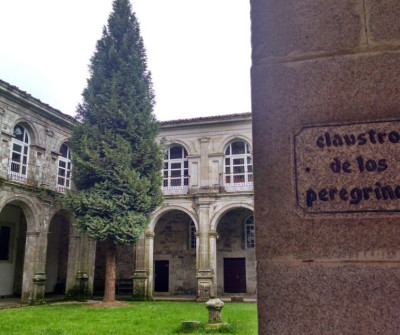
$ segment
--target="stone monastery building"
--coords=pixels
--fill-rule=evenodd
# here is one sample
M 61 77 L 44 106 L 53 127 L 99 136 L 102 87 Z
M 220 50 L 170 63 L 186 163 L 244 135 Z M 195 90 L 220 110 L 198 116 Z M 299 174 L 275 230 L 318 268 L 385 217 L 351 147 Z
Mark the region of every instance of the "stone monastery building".
M 256 296 L 256 270 L 254 246 L 252 144 L 251 113 L 161 122 L 159 140 L 165 150 L 162 187 L 165 199 L 162 205 L 153 213 L 151 222 L 138 245 L 117 247 L 117 295 L 131 295 L 137 299 L 149 299 L 160 296 L 179 296 L 202 300 L 215 296 Z M 20 295 L 22 301 L 42 301 L 47 293 L 67 294 L 85 286 L 95 294 L 102 295 L 104 288 L 105 264 L 103 243 L 94 241 L 75 229 L 73 216 L 62 208 L 56 200 L 58 195 L 73 187 L 71 176 L 73 170 L 68 142 L 75 119 L 66 115 L 0 79 L 0 296 Z

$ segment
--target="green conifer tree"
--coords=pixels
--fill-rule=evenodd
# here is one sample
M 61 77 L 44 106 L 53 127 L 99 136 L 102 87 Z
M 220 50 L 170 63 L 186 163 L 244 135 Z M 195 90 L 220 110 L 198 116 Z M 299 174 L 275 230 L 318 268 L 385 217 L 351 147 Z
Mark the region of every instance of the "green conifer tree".
M 150 219 L 148 215 L 162 202 L 161 183 L 162 154 L 155 140 L 158 130 L 157 123 L 153 114 L 154 97 L 150 74 L 147 69 L 147 60 L 138 22 L 132 10 L 129 0 L 114 0 L 113 9 L 108 19 L 108 26 L 104 27 L 101 39 L 97 43 L 96 50 L 90 64 L 90 77 L 83 92 L 83 103 L 78 106 L 77 118 L 80 122 L 74 129 L 71 141 L 73 166 L 73 180 L 80 193 L 76 194 L 69 193 L 64 197 L 66 207 L 75 213 L 77 229 L 87 233 L 89 237 L 98 240 L 106 240 L 106 275 L 104 301 L 115 301 L 116 263 L 116 245 L 132 245 L 140 238 Z

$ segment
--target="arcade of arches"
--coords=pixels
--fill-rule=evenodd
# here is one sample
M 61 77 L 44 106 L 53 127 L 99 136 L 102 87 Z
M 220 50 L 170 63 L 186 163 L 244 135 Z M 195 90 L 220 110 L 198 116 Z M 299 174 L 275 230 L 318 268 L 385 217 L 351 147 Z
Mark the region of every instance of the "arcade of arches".
M 169 210 L 157 217 L 154 223 L 154 231 L 147 231 L 145 238 L 140 241 L 137 246 L 117 246 L 117 294 L 124 295 L 133 295 L 138 299 L 167 296 L 175 296 L 199 298 L 199 281 L 209 280 L 210 290 L 214 295 L 223 296 L 241 295 L 246 296 L 256 296 L 256 268 L 254 248 L 254 224 L 252 211 L 247 208 L 234 207 L 220 214 L 216 231 L 212 231 L 210 225 L 204 225 L 205 232 L 201 235 L 198 230 L 198 224 L 185 211 L 176 209 Z M 97 242 L 94 278 L 94 293 L 101 296 L 104 291 L 105 266 L 104 261 L 104 246 L 102 242 Z M 201 248 L 200 235 L 205 236 L 207 248 Z M 133 290 L 141 288 L 145 291 L 141 297 L 134 294 Z M 203 277 L 202 270 L 209 270 L 209 276 Z M 133 268 L 135 272 L 133 288 L 131 278 Z
M 255 296 L 255 280 L 253 198 L 252 125 L 250 113 L 161 122 L 158 140 L 165 148 L 162 191 L 166 200 L 153 214 L 152 220 L 143 237 L 135 246 L 117 247 L 117 294 L 133 295 L 136 299 L 150 299 L 154 296 L 189 296 L 199 300 L 208 300 L 211 296 L 236 295 Z M 68 143 L 75 120 L 11 85 L 0 80 L 0 123 L 2 127 L 0 134 L 0 239 L 0 296 L 20 296 L 23 301 L 34 302 L 43 300 L 45 295 L 69 293 L 85 287 L 89 293 L 102 294 L 104 287 L 104 249 L 102 243 L 91 240 L 84 234 L 77 232 L 73 224 L 74 219 L 55 202 L 55 196 L 74 188 L 72 177 L 74 172 Z

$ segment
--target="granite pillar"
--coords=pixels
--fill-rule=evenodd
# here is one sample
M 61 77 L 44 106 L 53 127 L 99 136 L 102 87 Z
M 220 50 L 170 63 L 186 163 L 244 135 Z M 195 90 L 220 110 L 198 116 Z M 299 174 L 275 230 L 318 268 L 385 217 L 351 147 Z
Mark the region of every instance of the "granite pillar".
M 210 201 L 206 200 L 201 200 L 198 204 L 198 216 L 199 220 L 198 223 L 199 229 L 198 236 L 197 259 L 198 263 L 196 267 L 198 269 L 197 280 L 197 301 L 207 301 L 211 298 L 215 296 L 214 289 L 213 280 L 214 276 L 210 265 L 209 242 L 209 219 Z
M 154 236 L 154 232 L 145 232 L 144 236 L 135 246 L 136 250 L 135 255 L 135 268 L 133 278 L 133 300 L 152 300 L 153 294 L 153 270 Z
M 400 107 L 400 2 L 396 0 L 343 0 L 335 1 L 313 0 L 251 0 L 252 36 L 252 90 L 256 240 L 259 334 L 400 334 L 400 180 L 399 176 Z
M 217 241 L 218 235 L 217 231 L 213 230 L 214 231 L 209 231 L 209 261 L 211 272 L 212 270 L 213 278 L 212 282 L 213 288 L 213 292 L 217 292 Z
M 87 276 L 87 280 L 85 284 L 87 288 L 86 296 L 90 297 L 93 293 L 93 287 L 95 266 L 96 248 L 96 241 L 88 237 L 87 234 L 82 234 L 80 241 L 80 253 L 81 257 L 80 258 L 78 271 L 75 274 L 75 278 L 79 277 L 78 272 L 83 273 Z M 71 272 L 71 276 L 73 275 Z
M 81 237 L 74 229 L 69 236 L 68 264 L 67 267 L 66 290 L 67 292 L 74 288 L 76 284 L 76 275 L 80 268 L 80 258 L 81 254 L 80 251 Z
M 37 268 L 38 248 L 39 248 L 38 244 L 39 240 L 40 232 L 36 231 L 27 231 L 26 234 L 25 252 L 23 272 L 22 292 L 21 299 L 22 302 L 29 302 L 35 299 L 34 292 L 34 286 L 33 279 Z

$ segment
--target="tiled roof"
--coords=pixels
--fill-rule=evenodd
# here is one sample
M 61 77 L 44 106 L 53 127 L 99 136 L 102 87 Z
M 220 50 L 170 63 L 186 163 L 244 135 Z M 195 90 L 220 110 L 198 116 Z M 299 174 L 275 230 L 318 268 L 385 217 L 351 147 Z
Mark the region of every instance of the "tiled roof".
M 200 122 L 205 121 L 203 122 L 212 121 L 221 121 L 239 118 L 243 117 L 244 118 L 251 118 L 251 114 L 252 113 L 249 112 L 245 113 L 240 113 L 232 114 L 220 115 L 212 116 L 200 117 L 185 119 L 181 119 L 165 121 L 160 121 L 160 125 L 162 126 L 175 125 L 189 123 L 196 122 Z
M 58 114 L 63 117 L 67 118 L 71 120 L 76 120 L 71 116 L 67 114 L 63 113 L 59 110 L 54 108 L 51 106 L 47 104 L 42 102 L 41 100 L 34 97 L 28 93 L 22 90 L 15 86 L 10 84 L 7 82 L 0 79 L 0 86 L 4 86 L 8 91 L 14 92 L 21 96 L 23 98 L 33 103 L 35 103 L 39 105 L 43 108 L 51 111 Z

